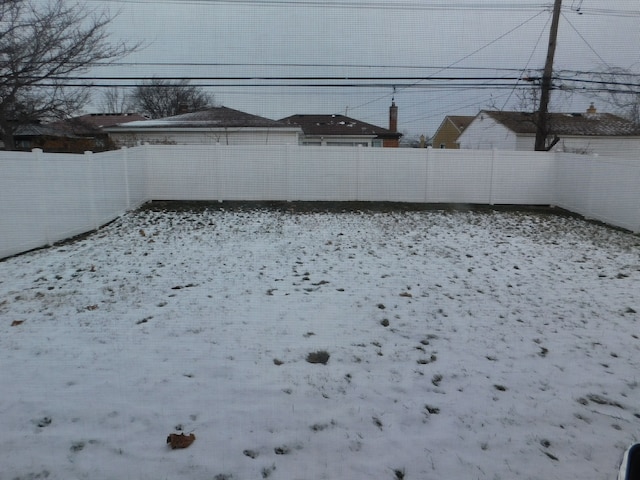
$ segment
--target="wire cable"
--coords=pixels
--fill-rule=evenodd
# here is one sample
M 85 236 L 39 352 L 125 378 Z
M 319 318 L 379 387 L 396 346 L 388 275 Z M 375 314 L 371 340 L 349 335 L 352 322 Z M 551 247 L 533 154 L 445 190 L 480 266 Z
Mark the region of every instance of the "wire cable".
M 540 11 L 526 20 L 516 26 L 493 40 L 470 53 L 457 60 L 449 65 L 434 73 L 433 75 L 435 75 L 458 64 L 497 42 L 536 18 L 544 12 Z M 393 94 L 387 94 L 352 108 L 354 109 L 358 109 L 381 100 L 388 97 Z M 408 86 L 403 88 L 409 88 Z

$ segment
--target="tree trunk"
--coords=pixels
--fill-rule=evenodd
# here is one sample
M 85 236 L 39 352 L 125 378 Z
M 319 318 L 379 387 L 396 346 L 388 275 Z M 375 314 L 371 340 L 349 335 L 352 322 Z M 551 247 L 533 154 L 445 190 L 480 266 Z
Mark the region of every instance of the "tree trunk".
M 15 146 L 14 133 L 12 128 L 3 124 L 5 122 L 0 122 L 0 139 L 4 144 L 3 149 L 7 151 L 12 151 L 16 149 Z

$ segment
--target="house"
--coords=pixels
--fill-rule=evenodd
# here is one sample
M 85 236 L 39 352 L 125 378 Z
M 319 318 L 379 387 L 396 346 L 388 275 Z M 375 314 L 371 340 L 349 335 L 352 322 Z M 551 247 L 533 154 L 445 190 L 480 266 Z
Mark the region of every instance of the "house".
M 139 113 L 92 113 L 75 117 L 52 124 L 57 128 L 67 132 L 75 137 L 85 139 L 78 145 L 84 145 L 84 150 L 99 151 L 116 148 L 111 141 L 108 134 L 104 129 L 106 127 L 137 121 L 148 119 Z
M 473 116 L 446 116 L 438 128 L 431 141 L 433 148 L 452 149 L 456 149 L 460 148 L 458 141 L 459 137 L 462 133 L 469 125 L 475 117 Z
M 84 129 L 96 131 L 108 127 L 129 122 L 146 120 L 149 118 L 137 113 L 93 113 L 71 118 L 64 122 L 72 128 Z
M 101 130 L 102 127 L 123 122 L 146 119 L 142 116 L 137 114 L 89 114 L 45 124 L 38 121 L 18 126 L 14 134 L 14 147 L 19 150 L 30 150 L 34 148 L 40 148 L 47 152 L 55 152 L 82 153 L 86 151 L 104 151 L 114 147 L 109 141 L 107 133 Z
M 42 124 L 39 120 L 30 123 L 17 126 L 13 134 L 14 144 L 14 148 L 18 150 L 29 150 L 37 148 L 52 152 L 69 151 L 70 145 L 77 145 L 82 139 L 71 132 L 53 125 Z M 2 144 L 3 149 L 5 144 Z
M 144 143 L 157 144 L 197 144 L 250 145 L 296 144 L 301 131 L 299 127 L 221 106 L 204 110 L 157 119 L 135 121 L 103 128 L 118 146 L 132 146 Z
M 555 151 L 587 154 L 637 156 L 640 151 L 640 127 L 632 122 L 621 117 L 607 113 L 598 113 L 592 103 L 585 113 L 551 113 L 548 120 L 550 132 L 547 143 Z M 536 132 L 535 113 L 483 110 L 476 115 L 473 120 L 460 136 L 458 142 L 461 148 L 471 149 L 534 150 Z
M 399 147 L 399 138 L 403 135 L 397 132 L 397 106 L 393 102 L 390 111 L 390 128 L 386 129 L 339 114 L 325 115 L 321 114 L 301 115 L 293 115 L 279 120 L 288 125 L 301 127 L 302 131 L 300 145 L 331 146 L 355 146 L 378 147 Z

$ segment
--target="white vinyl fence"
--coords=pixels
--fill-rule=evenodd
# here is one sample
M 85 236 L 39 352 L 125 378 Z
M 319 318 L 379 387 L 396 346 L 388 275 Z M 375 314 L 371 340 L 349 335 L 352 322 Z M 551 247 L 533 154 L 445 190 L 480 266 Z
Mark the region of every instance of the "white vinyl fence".
M 156 200 L 273 200 L 296 201 L 376 201 L 495 204 L 551 204 L 553 199 L 553 178 L 555 155 L 529 152 L 471 151 L 420 149 L 383 149 L 358 147 L 244 146 L 226 147 L 145 145 L 150 173 L 147 194 L 148 198 Z
M 148 200 L 197 200 L 382 201 L 429 203 L 553 205 L 636 232 L 640 232 L 640 154 L 637 160 L 567 154 L 485 150 L 391 149 L 298 146 L 294 145 L 252 146 L 146 145 L 129 149 L 86 155 L 9 152 L 0 152 L 0 258 L 43 246 L 98 228 L 128 210 L 136 208 Z
M 147 200 L 145 194 L 145 178 L 146 166 L 142 157 L 131 158 L 127 150 L 114 151 L 97 154 L 44 154 L 38 149 L 30 153 L 16 152 L 0 152 L 0 258 L 51 244 L 64 239 L 93 230 L 110 221 L 129 209 L 136 208 Z
M 640 151 L 635 159 L 601 156 L 589 156 L 574 154 L 558 154 L 555 164 L 555 193 L 554 204 L 567 210 L 580 214 L 589 219 L 598 220 L 611 225 L 624 228 L 636 233 L 640 233 Z

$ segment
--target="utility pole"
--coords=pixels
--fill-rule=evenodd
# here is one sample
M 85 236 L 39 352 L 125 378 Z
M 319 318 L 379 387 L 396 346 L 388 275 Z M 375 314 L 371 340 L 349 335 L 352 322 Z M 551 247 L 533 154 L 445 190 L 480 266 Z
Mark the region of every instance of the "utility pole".
M 535 151 L 547 151 L 546 142 L 546 138 L 548 131 L 548 106 L 552 84 L 553 64 L 557 40 L 558 27 L 562 0 L 555 0 L 551 27 L 550 31 L 547 56 L 542 79 L 540 103 L 537 118 L 537 124 L 535 146 Z

